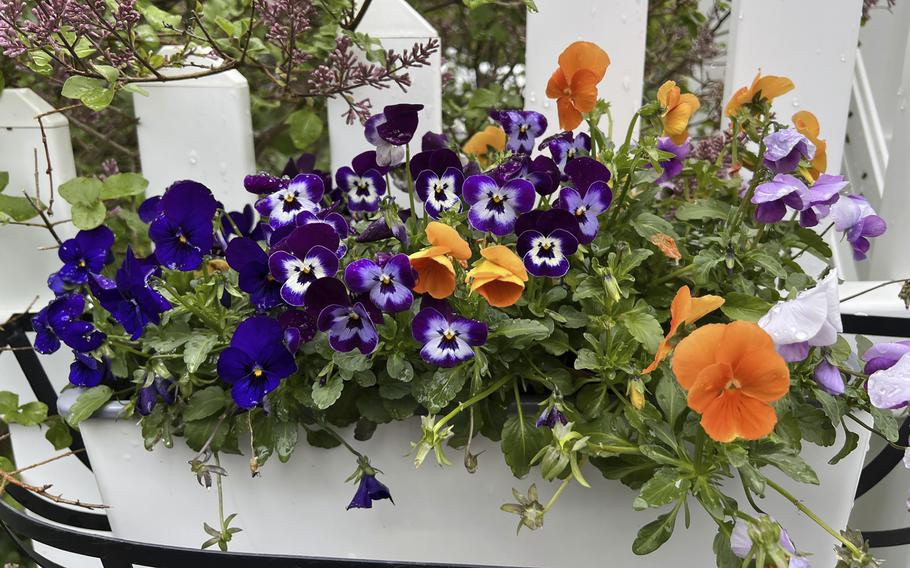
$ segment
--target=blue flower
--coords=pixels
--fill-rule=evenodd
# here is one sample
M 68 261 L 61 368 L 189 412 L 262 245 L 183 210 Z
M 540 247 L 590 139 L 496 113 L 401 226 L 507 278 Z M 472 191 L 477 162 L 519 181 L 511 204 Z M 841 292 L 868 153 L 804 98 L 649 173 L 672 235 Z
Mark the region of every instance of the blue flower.
M 61 341 L 74 350 L 80 352 L 89 352 L 99 348 L 106 338 L 105 334 L 97 330 L 92 323 L 78 319 L 82 316 L 85 306 L 85 298 L 78 294 L 71 293 L 62 295 L 53 300 L 33 317 L 32 322 L 36 337 L 34 346 L 36 351 L 43 354 L 50 354 L 55 352 L 61 347 Z
M 113 379 L 109 363 L 106 359 L 100 361 L 88 355 L 74 351 L 75 360 L 70 364 L 69 380 L 70 384 L 80 387 L 87 388 L 95 387 L 103 382 L 109 382 Z
M 569 259 L 577 250 L 579 242 L 579 230 L 576 216 L 563 209 L 552 209 L 544 211 L 536 210 L 521 216 L 515 226 L 518 237 L 516 248 L 518 255 L 522 256 L 524 265 L 528 272 L 535 276 L 557 278 L 567 275 L 570 266 Z
M 365 136 L 368 142 L 376 147 L 376 163 L 381 166 L 394 166 L 401 162 L 405 154 L 402 146 L 408 144 L 415 133 L 418 125 L 418 111 L 423 110 L 423 105 L 417 104 L 397 104 L 384 107 L 383 112 L 369 118 L 365 124 Z
M 533 208 L 535 196 L 534 186 L 527 180 L 518 178 L 512 179 L 501 186 L 491 177 L 484 175 L 474 175 L 466 179 L 463 186 L 463 194 L 466 202 L 471 205 L 468 216 L 471 226 L 480 231 L 491 232 L 498 237 L 511 233 L 519 215 L 527 212 Z
M 438 219 L 442 211 L 452 210 L 461 211 L 461 202 L 460 197 L 464 178 L 460 161 L 456 153 L 448 149 L 441 149 L 422 152 L 413 157 L 410 164 L 412 176 L 415 180 L 416 193 L 424 204 L 426 212 L 434 219 Z
M 64 264 L 57 274 L 60 279 L 69 284 L 85 284 L 88 280 L 90 274 L 100 273 L 103 268 L 111 259 L 111 248 L 114 243 L 114 233 L 107 227 L 102 225 L 94 229 L 79 231 L 75 237 L 64 241 L 58 251 L 58 256 Z
M 285 302 L 294 306 L 304 306 L 304 296 L 310 284 L 320 278 L 333 277 L 339 269 L 339 262 L 336 253 L 339 246 L 339 237 L 330 225 L 323 223 L 315 223 L 296 227 L 291 234 L 274 246 L 268 262 L 271 274 L 279 282 L 283 283 L 280 293 Z
M 254 316 L 242 322 L 233 334 L 229 347 L 220 354 L 217 364 L 218 375 L 224 381 L 232 385 L 231 393 L 235 402 L 240 408 L 249 409 L 261 404 L 266 395 L 276 389 L 282 380 L 296 372 L 297 366 L 292 355 L 283 342 L 283 331 L 277 321 L 266 316 Z
M 295 223 L 296 216 L 302 211 L 317 212 L 320 208 L 320 203 L 326 190 L 322 178 L 314 174 L 299 174 L 288 183 L 287 187 L 282 188 L 257 201 L 256 206 L 257 211 L 264 217 L 268 217 L 270 226 L 276 228 Z
M 249 294 L 251 304 L 259 311 L 266 311 L 275 307 L 281 303 L 281 284 L 271 275 L 268 260 L 268 255 L 255 240 L 247 237 L 234 238 L 228 245 L 226 252 L 226 259 L 229 266 L 239 273 L 238 284 L 240 289 Z
M 326 332 L 329 338 L 329 345 L 336 351 L 349 352 L 357 348 L 363 355 L 369 355 L 377 348 L 379 339 L 374 322 L 381 321 L 381 314 L 371 313 L 374 308 L 368 298 L 351 300 L 345 286 L 336 278 L 322 278 L 311 285 L 306 294 L 306 304 L 308 312 L 319 315 L 316 320 L 319 331 Z
M 368 294 L 374 305 L 386 312 L 401 312 L 409 309 L 413 300 L 412 290 L 416 282 L 415 275 L 406 254 L 396 254 L 380 265 L 369 259 L 360 259 L 348 265 L 345 270 L 344 277 L 345 282 L 351 291 L 358 294 Z
M 150 385 L 141 388 L 138 394 L 136 405 L 137 412 L 143 416 L 148 416 L 153 410 L 160 398 L 167 405 L 174 404 L 177 385 L 172 380 L 156 377 Z
M 541 143 L 538 149 L 543 150 L 545 146 L 550 152 L 552 158 L 560 170 L 564 171 L 566 164 L 570 161 L 577 157 L 586 156 L 591 152 L 591 140 L 589 134 L 583 133 L 573 136 L 572 132 L 564 131 L 544 139 Z
M 547 119 L 540 113 L 533 111 L 508 110 L 506 111 L 490 111 L 490 117 L 501 125 L 508 136 L 507 147 L 511 152 L 530 154 L 534 147 L 535 139 L 547 129 Z
M 196 270 L 201 264 L 204 256 L 210 252 L 214 243 L 213 218 L 218 206 L 209 189 L 200 183 L 191 181 L 178 181 L 169 188 L 161 199 L 161 215 L 152 222 L 149 228 L 149 236 L 156 246 L 156 257 L 163 267 L 184 271 Z
M 390 168 L 377 165 L 375 151 L 366 151 L 353 158 L 351 167 L 345 166 L 338 169 L 334 178 L 339 188 L 347 197 L 348 210 L 352 212 L 374 212 L 378 210 L 381 198 L 386 192 L 387 187 L 384 177 Z
M 465 318 L 453 313 L 443 313 L 432 307 L 428 307 L 421 310 L 412 321 L 412 334 L 415 340 L 423 344 L 420 355 L 427 362 L 442 367 L 453 367 L 462 362 L 472 359 L 475 355 L 473 347 L 485 344 L 488 336 L 488 328 L 485 323 Z
M 391 496 L 390 491 L 387 486 L 377 480 L 374 474 L 364 474 L 360 477 L 359 486 L 352 500 L 346 509 L 357 508 L 372 508 L 373 501 L 383 499 L 388 499 L 394 503 Z
M 262 224 L 257 222 L 255 216 L 255 211 L 251 205 L 246 205 L 242 211 L 235 211 L 227 213 L 221 218 L 221 231 L 224 241 L 229 240 L 232 236 L 247 237 L 257 241 L 264 240 L 265 236 Z M 240 231 L 239 235 L 235 235 L 236 232 L 235 228 Z
M 149 224 L 159 217 L 162 213 L 161 204 L 161 196 L 153 196 L 143 201 L 138 210 L 138 215 L 144 223 Z
M 612 201 L 612 192 L 606 183 L 593 183 L 583 197 L 574 188 L 568 187 L 561 189 L 559 196 L 558 207 L 568 211 L 575 216 L 579 229 L 578 239 L 581 244 L 586 244 L 592 242 L 598 233 L 600 224 L 597 217 L 608 209 Z
M 117 272 L 115 282 L 98 274 L 89 281 L 91 291 L 101 304 L 135 341 L 141 336 L 148 323 L 160 324 L 160 313 L 171 309 L 171 304 L 149 284 L 149 278 L 161 272 L 153 257 L 137 259 L 128 247 L 123 263 Z
M 541 427 L 554 428 L 558 422 L 565 426 L 568 422 L 568 420 L 564 414 L 559 410 L 555 404 L 549 404 L 544 410 L 536 421 L 536 427 L 541 428 Z

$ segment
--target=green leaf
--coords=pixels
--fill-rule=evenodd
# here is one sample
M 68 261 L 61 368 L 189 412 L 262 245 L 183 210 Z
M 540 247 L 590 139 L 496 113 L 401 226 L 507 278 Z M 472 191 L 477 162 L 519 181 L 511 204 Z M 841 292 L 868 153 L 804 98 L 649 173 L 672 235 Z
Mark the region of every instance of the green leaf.
M 619 318 L 620 322 L 639 343 L 643 344 L 649 353 L 655 353 L 663 336 L 663 331 L 657 319 L 648 313 L 636 311 L 632 311 L 621 314 Z
M 331 359 L 339 368 L 352 374 L 362 372 L 371 369 L 372 365 L 372 359 L 364 355 L 357 350 L 355 350 L 345 353 L 335 352 Z
M 38 215 L 31 203 L 24 197 L 17 197 L 0 194 L 0 224 L 4 223 L 4 219 L 19 222 L 27 221 L 34 218 Z
M 98 111 L 102 110 L 110 104 L 116 91 L 105 80 L 75 75 L 68 78 L 64 84 L 61 94 L 65 97 L 82 101 L 91 110 Z
M 464 386 L 467 376 L 463 365 L 450 369 L 439 369 L 431 375 L 425 375 L 419 380 L 415 380 L 412 384 L 412 394 L 417 401 L 424 405 L 431 414 L 438 413 L 452 401 Z
M 316 113 L 309 109 L 302 109 L 294 112 L 288 117 L 287 123 L 289 127 L 289 134 L 294 145 L 297 149 L 304 150 L 309 149 L 311 145 L 317 141 L 321 135 L 323 130 L 323 124 L 322 120 Z
M 667 373 L 663 373 L 659 381 L 655 392 L 658 403 L 666 418 L 667 423 L 673 428 L 678 418 L 687 409 L 687 399 L 685 394 L 677 383 L 676 379 Z
M 134 196 L 143 194 L 148 186 L 149 182 L 141 175 L 136 173 L 119 173 L 108 177 L 104 180 L 101 195 L 101 199 L 116 199 Z
M 538 320 L 522 319 L 512 319 L 508 320 L 504 320 L 497 324 L 493 334 L 514 340 L 511 345 L 518 348 L 528 345 L 533 342 L 545 340 L 551 334 L 551 329 Z
M 114 67 L 106 65 L 101 65 L 93 64 L 93 68 L 100 74 L 102 75 L 109 84 L 114 84 L 117 80 L 119 73 L 118 69 Z
M 825 259 L 831 258 L 833 254 L 831 248 L 822 236 L 814 230 L 808 228 L 796 227 L 796 234 L 800 241 L 806 245 L 811 252 L 820 258 Z
M 834 465 L 836 464 L 851 453 L 858 447 L 859 437 L 856 433 L 845 429 L 845 437 L 844 444 L 840 450 L 828 461 L 829 465 Z
M 58 189 L 59 195 L 65 200 L 72 205 L 82 205 L 91 206 L 97 204 L 101 198 L 103 183 L 96 178 L 78 177 L 70 180 L 60 185 Z
M 639 531 L 633 543 L 632 548 L 633 552 L 637 555 L 646 555 L 656 550 L 666 542 L 671 537 L 674 530 L 679 507 L 678 505 L 671 512 L 661 515 L 655 520 L 643 526 Z
M 779 260 L 765 253 L 758 251 L 751 253 L 748 257 L 752 263 L 756 265 L 761 270 L 766 271 L 775 277 L 780 278 L 786 278 L 788 274 Z
M 584 348 L 578 351 L 574 364 L 574 368 L 577 370 L 590 370 L 595 371 L 600 369 L 601 365 L 598 357 L 596 353 L 589 349 Z
M 675 238 L 678 236 L 675 232 L 671 223 L 661 217 L 651 213 L 646 212 L 640 214 L 632 223 L 633 229 L 643 238 L 648 239 L 654 235 L 660 233 L 668 235 Z
M 297 444 L 299 432 L 299 428 L 296 422 L 290 421 L 280 421 L 274 426 L 275 448 L 279 459 L 282 463 L 286 463 L 290 458 Z
M 95 412 L 107 403 L 111 399 L 113 392 L 111 388 L 105 385 L 98 385 L 82 392 L 72 406 L 69 414 L 66 418 L 67 423 L 74 428 L 80 423 L 91 416 Z
M 104 204 L 99 201 L 92 205 L 74 204 L 71 210 L 71 216 L 73 225 L 78 228 L 84 230 L 91 230 L 103 224 L 106 217 L 107 212 Z
M 3 170 L 0 174 L 0 194 L 4 191 L 8 185 L 9 181 L 9 173 Z
M 552 438 L 549 429 L 537 428 L 534 424 L 533 418 L 525 415 L 523 420 L 519 420 L 518 415 L 512 415 L 506 421 L 502 430 L 502 449 L 505 460 L 515 476 L 521 478 L 529 473 L 531 460 L 548 442 Z
M 66 424 L 61 416 L 56 415 L 48 418 L 45 424 L 49 427 L 45 433 L 45 438 L 53 445 L 54 449 L 59 451 L 70 446 L 73 441 L 70 429 Z
M 218 341 L 217 335 L 204 333 L 194 333 L 187 341 L 184 347 L 183 357 L 188 373 L 195 373 L 208 356 L 212 349 Z
M 19 398 L 18 394 L 8 391 L 0 391 L 0 414 L 6 414 L 15 412 L 19 406 Z
M 676 218 L 682 221 L 687 221 L 709 219 L 726 219 L 729 212 L 729 206 L 714 200 L 700 200 L 693 202 L 688 202 L 683 204 L 677 208 L 675 214 Z
M 731 320 L 743 320 L 753 322 L 757 322 L 760 318 L 766 314 L 771 307 L 771 304 L 753 295 L 749 295 L 736 292 L 731 292 L 724 295 L 725 301 L 720 310 Z
M 220 412 L 225 408 L 229 401 L 225 391 L 221 387 L 212 385 L 194 393 L 189 399 L 183 412 L 183 417 L 185 421 L 196 421 L 204 419 L 214 415 Z
M 26 426 L 33 426 L 43 423 L 47 417 L 47 406 L 41 402 L 34 401 L 24 404 L 13 412 L 4 414 L 4 418 L 7 422 L 20 424 Z
M 633 502 L 633 509 L 638 510 L 662 506 L 683 498 L 687 493 L 691 485 L 691 480 L 683 477 L 678 469 L 671 467 L 664 467 L 657 470 L 652 478 L 643 485 L 639 494 Z
M 333 405 L 340 397 L 345 384 L 341 376 L 334 375 L 326 381 L 324 385 L 318 380 L 313 384 L 312 397 L 315 404 L 319 409 L 323 410 Z
M 818 485 L 819 481 L 817 475 L 811 467 L 792 449 L 782 449 L 779 451 L 766 454 L 761 454 L 761 458 L 769 464 L 780 470 L 793 479 L 800 482 Z
M 388 374 L 392 378 L 402 382 L 410 382 L 414 377 L 414 370 L 412 365 L 405 358 L 404 354 L 400 352 L 395 352 L 388 358 L 386 368 Z
M 873 417 L 875 429 L 883 435 L 888 440 L 897 443 L 899 434 L 897 421 L 891 410 L 882 410 L 871 406 L 870 411 Z

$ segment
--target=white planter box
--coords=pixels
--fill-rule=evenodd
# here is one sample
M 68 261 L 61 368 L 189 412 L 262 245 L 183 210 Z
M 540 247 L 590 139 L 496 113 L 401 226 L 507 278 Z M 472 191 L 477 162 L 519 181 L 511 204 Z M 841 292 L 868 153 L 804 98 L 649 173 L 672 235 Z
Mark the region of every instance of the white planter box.
M 593 489 L 571 484 L 547 516 L 544 528 L 535 532 L 523 530 L 516 536 L 517 517 L 500 511 L 500 504 L 512 501 L 511 488 L 524 492 L 535 481 L 545 503 L 558 484 L 544 482 L 535 474 L 517 481 L 502 460 L 497 444 L 477 438 L 471 451 L 484 450 L 477 473 L 470 475 L 460 466 L 437 468 L 431 455 L 420 470 L 414 469 L 408 443 L 420 436 L 419 419 L 379 426 L 371 441 L 356 444 L 384 474 L 379 478 L 389 486 L 396 504 L 379 500 L 372 510 L 345 510 L 356 487 L 343 481 L 356 468 L 353 457 L 342 449 L 326 450 L 300 445 L 287 465 L 273 458 L 263 467 L 260 478 L 250 478 L 247 457 L 224 455 L 221 462 L 231 473 L 224 481 L 225 513 L 239 513 L 234 525 L 243 529 L 230 544 L 233 551 L 408 561 L 426 561 L 531 567 L 600 566 L 608 549 L 615 566 L 667 567 L 685 557 L 687 566 L 714 566 L 712 543 L 717 528 L 696 502 L 692 504 L 692 526 L 686 531 L 681 513 L 674 537 L 654 554 L 638 558 L 630 550 L 638 528 L 657 517 L 658 511 L 634 512 L 631 505 L 636 493 L 618 482 L 604 479 L 593 467 L 585 473 Z M 123 538 L 197 548 L 206 538 L 201 523 L 217 524 L 216 490 L 199 487 L 187 463 L 195 454 L 178 439 L 173 449 L 145 450 L 135 421 L 91 418 L 80 426 L 93 465 L 114 533 Z M 770 472 L 833 526 L 841 529 L 847 524 L 869 434 L 859 429 L 860 449 L 833 468 L 825 463 L 840 448 L 840 438 L 832 448 L 806 447 L 805 456 L 819 474 L 821 486 L 802 486 Z M 814 566 L 834 566 L 834 540 L 801 514 L 790 503 L 770 494 L 760 505 L 786 526 L 800 550 L 814 553 Z M 461 462 L 456 450 L 448 449 L 453 462 Z

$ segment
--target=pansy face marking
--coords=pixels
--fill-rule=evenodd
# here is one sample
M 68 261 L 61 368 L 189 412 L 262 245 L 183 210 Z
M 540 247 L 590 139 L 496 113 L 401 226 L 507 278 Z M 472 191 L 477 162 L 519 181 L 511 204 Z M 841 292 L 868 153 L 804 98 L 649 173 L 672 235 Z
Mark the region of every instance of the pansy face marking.
M 533 206 L 535 194 L 533 186 L 528 180 L 513 178 L 500 187 L 490 176 L 476 175 L 466 179 L 463 191 L 465 199 L 472 205 L 469 214 L 469 221 L 474 228 L 481 231 L 488 231 L 498 236 L 502 236 L 512 231 L 519 214 L 530 211 Z

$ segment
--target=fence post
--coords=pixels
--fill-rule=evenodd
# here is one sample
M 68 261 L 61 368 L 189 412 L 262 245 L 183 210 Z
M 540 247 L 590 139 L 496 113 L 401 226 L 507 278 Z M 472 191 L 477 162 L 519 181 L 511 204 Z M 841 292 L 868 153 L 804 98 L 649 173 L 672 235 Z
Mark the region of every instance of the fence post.
M 49 201 L 50 189 L 48 177 L 45 173 L 50 156 L 55 191 L 62 183 L 76 176 L 68 121 L 60 112 L 42 118 L 47 139 L 47 153 L 42 142 L 40 126 L 36 116 L 54 109 L 29 88 L 7 88 L 0 94 L 0 171 L 9 172 L 9 182 L 1 195 L 12 197 L 22 197 L 24 191 L 34 198 L 36 191 L 36 167 L 40 199 L 46 205 Z M 35 297 L 40 296 L 36 306 L 40 307 L 53 297 L 46 283 L 48 275 L 59 267 L 56 249 L 37 251 L 39 247 L 52 246 L 57 244 L 47 230 L 36 227 L 6 225 L 0 227 L 0 263 L 7 277 L 0 279 L 0 319 L 4 320 L 12 313 L 25 310 Z M 69 219 L 69 205 L 56 195 L 51 221 Z M 63 238 L 69 235 L 69 225 L 62 225 L 57 229 Z
M 206 77 L 157 83 L 139 84 L 148 94 L 133 94 L 135 113 L 138 119 L 137 134 L 143 175 L 149 180 L 148 195 L 159 195 L 175 180 L 190 179 L 206 184 L 227 209 L 238 209 L 253 201 L 253 196 L 243 189 L 243 176 L 255 171 L 255 158 L 248 82 L 237 70 L 231 70 Z M 219 62 L 199 56 L 197 65 L 213 65 Z M 192 66 L 187 72 L 180 69 L 166 70 L 171 75 L 199 70 Z
M 648 7 L 648 0 L 612 0 L 608 2 L 592 2 L 588 0 L 537 0 L 538 12 L 527 15 L 525 108 L 544 114 L 548 120 L 548 135 L 560 131 L 555 102 L 546 98 L 545 91 L 548 80 L 556 68 L 559 55 L 570 43 L 580 40 L 590 41 L 597 44 L 609 54 L 612 62 L 599 88 L 600 97 L 610 102 L 614 122 L 614 137 L 622 137 L 629 122 L 642 103 Z M 606 124 L 600 126 L 606 130 Z
M 442 132 L 441 103 L 442 95 L 440 50 L 430 57 L 430 65 L 408 70 L 412 84 L 404 94 L 396 85 L 382 90 L 364 86 L 354 90 L 352 94 L 355 100 L 369 98 L 374 113 L 381 112 L 384 106 L 399 103 L 412 103 L 423 104 L 418 129 L 411 144 L 412 153 L 419 151 L 420 139 L 427 131 Z M 400 52 L 411 49 L 415 43 L 422 43 L 439 37 L 435 29 L 404 0 L 373 0 L 357 30 L 379 40 L 385 50 Z M 327 109 L 332 171 L 349 164 L 354 156 L 373 147 L 365 140 L 363 126 L 358 122 L 348 125 L 342 115 L 347 109 L 347 104 L 337 96 L 328 100 Z

